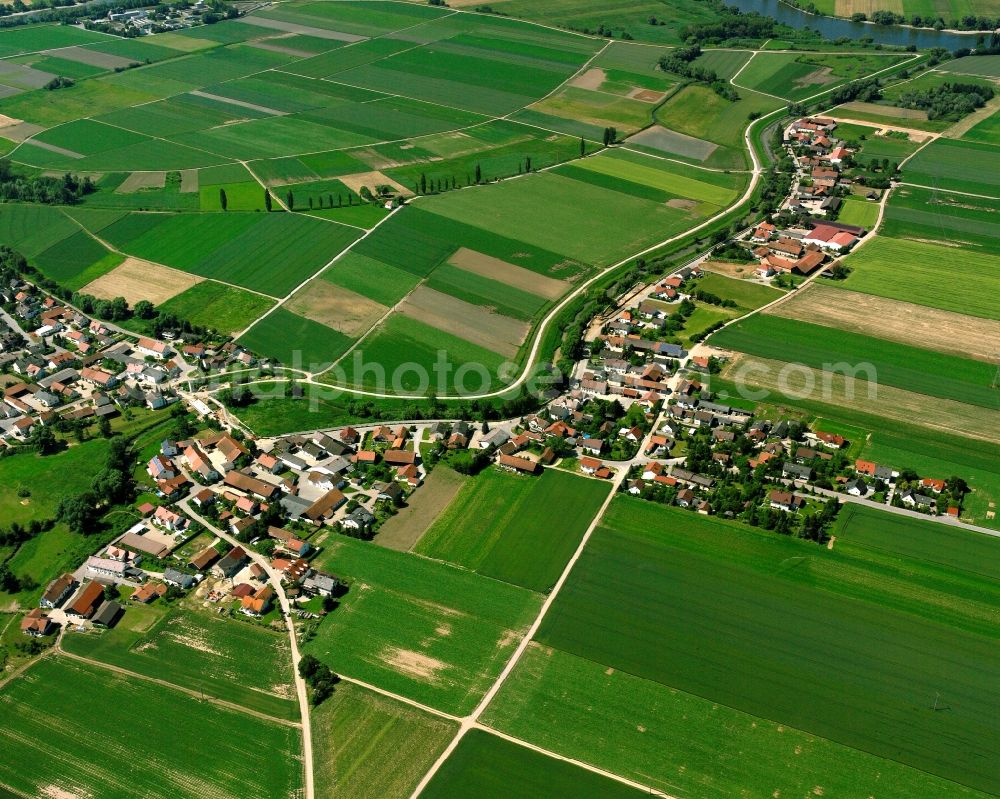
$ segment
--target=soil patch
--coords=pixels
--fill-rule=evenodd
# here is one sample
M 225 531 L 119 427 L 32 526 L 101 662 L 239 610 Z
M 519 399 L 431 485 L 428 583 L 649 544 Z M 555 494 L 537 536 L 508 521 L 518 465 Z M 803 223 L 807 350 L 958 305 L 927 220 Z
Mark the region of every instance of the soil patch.
M 335 285 L 324 280 L 314 280 L 291 298 L 285 306 L 288 310 L 334 329 L 350 337 L 356 337 L 367 330 L 390 309 L 386 306 L 352 291 Z
M 166 180 L 166 172 L 133 172 L 115 189 L 115 193 L 128 194 L 136 192 L 145 189 L 160 189 L 164 188 Z
M 386 650 L 381 656 L 382 661 L 404 674 L 423 680 L 431 682 L 437 682 L 440 672 L 449 666 L 444 662 L 421 653 L 392 647 Z
M 994 321 L 847 290 L 813 284 L 774 307 L 769 314 L 870 335 L 889 340 L 988 361 L 1000 350 L 1000 325 Z
M 580 88 L 590 90 L 595 90 L 599 89 L 607 79 L 606 73 L 603 69 L 594 67 L 589 69 L 582 74 L 571 80 L 569 85 Z
M 718 148 L 717 144 L 676 132 L 659 125 L 654 125 L 628 138 L 627 143 L 640 145 L 666 153 L 704 162 Z
M 499 259 L 462 247 L 449 258 L 448 263 L 459 268 L 487 278 L 495 280 L 550 300 L 558 299 L 571 288 L 568 282 L 548 277 Z
M 412 196 L 413 192 L 402 184 L 390 178 L 380 171 L 365 172 L 342 176 L 338 179 L 350 189 L 356 193 L 360 193 L 360 189 L 365 186 L 374 193 L 376 186 L 381 185 L 388 185 L 394 188 L 402 196 Z
M 181 181 L 180 188 L 180 193 L 195 193 L 199 191 L 199 178 L 197 169 L 180 170 Z
M 409 551 L 416 545 L 424 533 L 451 502 L 467 479 L 450 468 L 442 466 L 437 468 L 429 475 L 420 489 L 413 494 L 406 507 L 383 524 L 375 538 L 375 543 L 399 551 Z
M 257 111 L 266 114 L 274 116 L 284 116 L 286 112 L 278 110 L 265 106 L 235 99 L 198 90 L 193 90 L 189 94 L 217 102 Z
M 659 103 L 665 96 L 665 92 L 660 92 L 648 89 L 637 88 L 630 91 L 627 96 L 631 99 L 649 103 Z
M 745 279 L 753 276 L 754 264 L 750 263 L 745 264 L 739 263 L 712 261 L 705 261 L 700 265 L 703 270 L 712 272 L 729 277 L 740 279 Z
M 832 68 L 828 67 L 822 67 L 797 79 L 794 84 L 796 88 L 804 88 L 815 85 L 824 85 L 836 81 L 836 77 L 833 75 Z
M 494 313 L 483 307 L 475 305 L 423 286 L 418 286 L 399 307 L 400 313 L 502 355 L 511 358 L 515 356 L 529 329 L 528 323 Z
M 697 206 L 697 202 L 691 199 L 679 198 L 674 198 L 667 201 L 665 205 L 669 207 L 685 210 L 691 210 Z
M 158 305 L 201 282 L 203 278 L 158 264 L 129 256 L 119 267 L 87 284 L 81 291 L 101 299 L 111 299 L 122 296 L 132 305 L 144 299 Z
M 135 62 L 135 60 L 104 53 L 85 47 L 74 46 L 60 49 L 44 51 L 48 55 L 109 70 L 117 68 L 124 68 Z

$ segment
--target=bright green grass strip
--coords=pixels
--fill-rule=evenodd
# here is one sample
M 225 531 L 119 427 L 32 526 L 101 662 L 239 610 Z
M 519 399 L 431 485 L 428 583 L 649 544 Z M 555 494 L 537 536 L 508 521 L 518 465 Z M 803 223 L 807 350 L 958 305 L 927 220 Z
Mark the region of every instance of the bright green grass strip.
M 991 385 L 995 369 L 987 363 L 878 339 L 868 336 L 781 317 L 758 314 L 739 321 L 716 334 L 712 339 L 717 345 L 738 350 L 762 357 L 836 371 L 868 364 L 875 369 L 859 368 L 857 376 L 907 390 L 988 408 L 997 407 L 997 392 Z
M 31 259 L 63 240 L 78 232 L 79 228 L 58 209 L 51 206 L 12 203 L 0 205 L 0 242 L 18 250 L 22 254 Z
M 539 608 L 542 597 L 524 589 L 445 564 L 343 537 L 330 540 L 314 563 L 349 580 L 351 588 L 341 601 L 338 611 L 326 617 L 313 640 L 304 645 L 306 650 L 328 663 L 335 672 L 359 678 L 440 709 L 458 714 L 470 712 L 495 679 Z M 441 679 L 429 680 L 405 668 L 406 654 L 418 654 Z
M 958 141 L 942 138 L 936 140 L 916 154 L 905 166 L 905 181 L 934 188 L 981 194 L 992 197 L 1000 197 L 1000 147 L 968 141 Z
M 706 272 L 704 276 L 697 281 L 697 288 L 715 295 L 723 299 L 732 299 L 741 309 L 752 310 L 772 302 L 782 296 L 782 292 L 777 289 L 751 282 L 747 280 L 738 280 L 714 273 Z
M 539 477 L 510 474 L 493 468 L 466 482 L 460 492 L 419 541 L 415 551 L 436 558 L 453 562 L 492 577 L 544 593 L 551 589 L 609 491 L 605 482 L 580 477 L 549 468 Z M 558 523 L 552 523 L 551 508 L 560 508 Z M 480 519 L 480 524 L 470 525 L 469 519 Z
M 871 230 L 874 226 L 878 219 L 879 207 L 878 203 L 862 199 L 846 198 L 837 218 L 838 222 L 855 225 Z

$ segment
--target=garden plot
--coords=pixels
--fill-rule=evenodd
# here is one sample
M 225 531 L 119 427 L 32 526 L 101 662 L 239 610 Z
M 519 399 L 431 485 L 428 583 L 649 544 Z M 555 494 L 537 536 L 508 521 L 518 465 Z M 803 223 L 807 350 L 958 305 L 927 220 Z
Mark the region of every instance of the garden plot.
M 484 308 L 419 285 L 399 307 L 399 313 L 460 337 L 475 344 L 508 357 L 515 357 L 529 330 L 529 324 L 501 315 L 492 313 Z
M 201 282 L 204 278 L 137 258 L 129 257 L 118 267 L 81 288 L 82 293 L 89 294 L 102 299 L 112 299 L 116 297 L 123 297 L 131 304 L 145 299 L 157 306 Z
M 356 337 L 369 329 L 388 312 L 389 308 L 362 295 L 324 280 L 314 280 L 304 287 L 285 304 L 286 309 L 352 337 Z
M 164 189 L 166 181 L 166 172 L 160 171 L 153 172 L 133 172 L 115 189 L 115 193 L 124 194 L 128 194 L 133 193 L 147 189 Z
M 448 259 L 448 263 L 461 269 L 475 274 L 551 300 L 557 299 L 565 294 L 571 286 L 569 282 L 552 278 L 462 246 Z

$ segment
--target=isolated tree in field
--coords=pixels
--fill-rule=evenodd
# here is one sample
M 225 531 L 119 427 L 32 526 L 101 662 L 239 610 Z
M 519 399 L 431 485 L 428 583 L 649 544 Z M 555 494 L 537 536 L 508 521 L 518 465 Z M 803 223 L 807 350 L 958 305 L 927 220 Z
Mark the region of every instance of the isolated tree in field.
M 294 196 L 292 192 L 288 190 L 286 198 L 286 202 L 287 206 L 290 211 L 294 210 Z
M 603 134 L 603 144 L 606 148 L 610 142 L 610 127 L 605 127 Z
M 338 207 L 342 207 L 343 204 L 342 199 L 342 195 L 338 193 L 338 201 L 337 203 Z
M 586 146 L 584 138 L 581 137 L 579 142 L 580 156 L 583 157 L 586 152 Z
M 477 184 L 481 183 L 482 177 L 481 165 L 478 162 L 475 167 L 475 181 Z
M 312 196 L 308 197 L 308 202 L 310 210 L 312 210 L 314 206 L 314 201 Z
M 419 193 L 422 194 L 426 194 L 427 190 L 427 182 L 426 175 L 422 172 L 420 176 Z
M 111 438 L 112 434 L 112 430 L 110 421 L 107 416 L 101 416 L 98 421 L 98 429 L 101 436 L 106 439 Z
M 329 207 L 332 208 L 334 207 L 333 200 L 333 196 L 331 192 L 328 196 L 328 199 Z
M 609 128 L 609 136 L 610 140 L 609 143 L 614 144 L 617 140 L 617 129 L 613 126 Z
M 272 208 L 272 199 L 269 190 L 265 188 L 264 193 L 264 200 L 265 208 L 267 212 L 271 212 Z
M 227 210 L 228 201 L 226 193 L 224 188 L 220 188 L 219 193 L 219 197 L 220 205 L 223 211 Z
M 529 174 L 532 170 L 532 163 L 530 155 L 529 157 L 526 157 L 525 164 L 525 171 Z

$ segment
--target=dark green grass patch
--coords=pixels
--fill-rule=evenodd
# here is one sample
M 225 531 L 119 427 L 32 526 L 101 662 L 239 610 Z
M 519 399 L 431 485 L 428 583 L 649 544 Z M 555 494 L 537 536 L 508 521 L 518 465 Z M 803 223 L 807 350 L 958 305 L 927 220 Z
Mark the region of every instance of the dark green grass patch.
M 143 796 L 194 799 L 248 795 L 288 796 L 301 788 L 301 767 L 296 758 L 301 748 L 299 731 L 193 698 L 180 692 L 64 658 L 48 657 L 36 663 L 23 677 L 5 686 L 1 699 L 7 721 L 0 735 L 5 756 L 0 763 L 0 781 L 26 796 L 41 796 L 56 790 L 85 794 L 96 799 L 112 799 L 133 790 L 125 785 L 120 766 L 107 758 L 107 752 L 122 744 L 123 729 L 146 742 L 149 751 L 129 768 L 128 785 L 140 785 Z M 205 746 L 211 740 L 215 758 L 205 758 Z
M 314 639 L 306 644 L 304 649 L 328 663 L 335 672 L 360 679 L 452 713 L 469 713 L 496 677 L 537 612 L 542 597 L 524 589 L 445 564 L 339 536 L 327 540 L 325 549 L 314 562 L 320 568 L 338 574 L 350 582 L 350 590 L 341 600 L 340 606 L 323 620 Z
M 374 62 L 412 46 L 411 42 L 403 40 L 380 38 L 358 43 L 347 48 L 339 49 L 288 65 L 286 70 L 302 75 L 315 78 L 325 78 L 355 67 Z
M 162 314 L 173 313 L 179 318 L 189 321 L 193 324 L 215 329 L 227 335 L 244 330 L 274 304 L 272 300 L 250 292 L 211 281 L 203 281 L 175 296 L 158 307 Z
M 491 468 L 464 484 L 458 495 L 421 538 L 415 549 L 418 553 L 453 562 L 492 577 L 543 592 L 551 589 L 610 490 L 607 483 L 548 468 L 540 477 L 511 474 Z M 558 522 L 551 517 L 554 508 L 559 508 Z M 472 518 L 481 521 L 474 525 L 469 523 Z
M 638 799 L 646 794 L 624 784 L 545 755 L 480 730 L 473 730 L 465 736 L 423 792 L 430 799 L 448 799 L 459 796 L 475 796 L 481 799 L 503 799 L 514 795 L 538 799 L 560 799 L 571 796 L 580 799 Z
M 336 330 L 281 308 L 277 308 L 247 331 L 240 339 L 240 343 L 257 353 L 286 365 L 319 372 L 328 366 L 351 346 L 353 340 Z
M 906 390 L 988 408 L 996 408 L 998 391 L 990 386 L 996 369 L 983 362 L 942 354 L 912 346 L 881 340 L 865 335 L 774 316 L 756 315 L 731 325 L 715 335 L 712 341 L 717 345 L 763 357 L 837 371 L 869 364 L 875 369 L 858 368 L 857 375 L 862 379 L 874 380 Z
M 995 648 L 1000 629 L 989 609 L 1000 595 L 997 583 L 981 581 L 970 591 L 966 576 L 939 569 L 930 574 L 816 547 L 812 544 L 624 497 L 613 504 L 542 625 L 540 642 L 735 708 L 989 792 L 998 791 L 1000 778 L 990 764 L 1000 755 L 1000 721 L 991 709 L 1000 698 L 1000 665 L 986 653 Z M 614 586 L 614 602 L 608 602 L 608 586 Z M 934 712 L 935 698 L 946 711 Z

